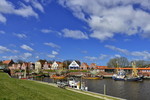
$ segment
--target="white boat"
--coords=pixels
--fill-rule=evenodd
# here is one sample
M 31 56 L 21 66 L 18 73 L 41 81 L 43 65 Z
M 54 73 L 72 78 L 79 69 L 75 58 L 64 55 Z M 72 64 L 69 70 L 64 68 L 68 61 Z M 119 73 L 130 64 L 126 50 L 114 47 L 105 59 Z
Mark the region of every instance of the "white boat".
M 76 82 L 74 78 L 70 79 L 69 79 L 68 83 L 69 87 L 80 90 L 84 90 L 87 91 L 88 89 L 88 87 L 86 87 L 84 82 L 77 81 Z
M 124 70 L 120 70 L 119 72 L 118 70 L 118 73 L 113 75 L 112 78 L 113 79 L 117 81 L 124 81 L 126 76 L 126 74 Z

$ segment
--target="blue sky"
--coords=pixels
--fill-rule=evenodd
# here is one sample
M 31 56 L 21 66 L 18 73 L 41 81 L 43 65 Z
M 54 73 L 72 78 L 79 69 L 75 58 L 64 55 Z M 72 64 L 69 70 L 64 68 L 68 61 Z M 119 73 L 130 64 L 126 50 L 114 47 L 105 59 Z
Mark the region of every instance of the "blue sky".
M 126 57 L 130 60 L 150 60 L 150 19 L 150 3 L 146 0 L 1 0 L 0 3 L 0 60 L 15 59 L 13 60 L 21 59 L 27 61 L 36 61 L 39 59 L 56 60 L 61 61 L 70 59 L 75 60 L 79 60 L 82 62 L 92 63 L 93 62 L 99 65 L 106 65 L 109 59 L 116 57 Z

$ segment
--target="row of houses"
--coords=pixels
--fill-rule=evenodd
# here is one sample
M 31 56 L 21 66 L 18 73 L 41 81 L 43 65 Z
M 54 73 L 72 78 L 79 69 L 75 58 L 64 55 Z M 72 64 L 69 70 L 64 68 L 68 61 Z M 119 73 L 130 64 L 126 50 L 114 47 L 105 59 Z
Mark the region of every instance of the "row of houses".
M 55 61 L 51 64 L 47 62 L 46 62 L 43 64 L 42 64 L 39 62 L 31 63 L 33 62 L 27 63 L 25 62 L 21 64 L 16 64 L 12 61 L 14 60 L 6 60 L 8 61 L 3 61 L 3 63 L 8 65 L 9 67 L 9 69 L 23 69 L 21 70 L 28 69 L 33 70 L 33 69 L 37 70 L 41 69 L 48 70 L 50 69 L 54 70 L 59 69 L 63 69 L 64 67 L 64 63 L 62 62 L 57 62 Z M 72 61 L 71 64 L 66 68 L 71 69 L 81 69 L 85 70 L 90 69 L 99 69 L 103 67 L 108 67 L 106 66 L 97 66 L 95 63 L 91 63 L 89 66 L 87 63 L 81 63 L 81 65 L 79 65 L 76 61 Z

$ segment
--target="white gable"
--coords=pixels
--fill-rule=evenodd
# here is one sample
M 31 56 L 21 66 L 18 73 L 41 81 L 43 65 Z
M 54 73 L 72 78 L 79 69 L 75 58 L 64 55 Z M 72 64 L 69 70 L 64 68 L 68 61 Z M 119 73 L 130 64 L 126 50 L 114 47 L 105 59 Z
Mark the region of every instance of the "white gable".
M 53 69 L 57 69 L 58 65 L 56 61 L 52 64 L 51 68 Z
M 41 69 L 41 63 L 39 62 L 35 62 L 35 69 Z
M 73 67 L 76 68 L 80 66 L 75 62 L 77 61 L 73 61 L 69 66 L 69 67 Z

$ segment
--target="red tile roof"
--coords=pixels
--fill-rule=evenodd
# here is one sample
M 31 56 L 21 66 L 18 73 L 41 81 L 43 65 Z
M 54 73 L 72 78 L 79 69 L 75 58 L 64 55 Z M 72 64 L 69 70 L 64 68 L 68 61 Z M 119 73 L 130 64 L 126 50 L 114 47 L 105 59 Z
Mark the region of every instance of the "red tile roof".
M 4 63 L 2 64 L 8 64 L 13 60 L 6 60 L 2 62 Z
M 82 63 L 81 66 L 81 68 L 84 64 L 88 69 L 89 65 L 86 63 Z

